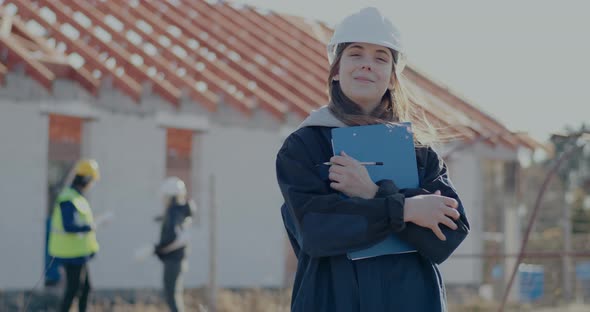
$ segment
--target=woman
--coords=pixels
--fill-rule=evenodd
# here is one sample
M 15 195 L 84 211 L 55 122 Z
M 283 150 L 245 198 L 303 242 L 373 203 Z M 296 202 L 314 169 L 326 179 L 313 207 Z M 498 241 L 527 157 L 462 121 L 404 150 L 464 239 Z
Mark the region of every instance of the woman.
M 330 97 L 330 104 L 313 112 L 285 141 L 277 156 L 277 179 L 286 204 L 281 208 L 284 223 L 298 261 L 292 297 L 292 311 L 446 311 L 446 299 L 443 281 L 437 266 L 450 256 L 467 235 L 469 227 L 462 204 L 448 176 L 446 167 L 436 153 L 428 144 L 431 132 L 427 122 L 414 113 L 402 86 L 403 51 L 397 28 L 375 8 L 366 8 L 344 19 L 335 31 L 328 48 L 330 71 L 328 82 Z M 420 189 L 398 189 L 392 180 L 382 180 L 373 184 L 364 166 L 346 154 L 332 156 L 331 143 L 331 128 L 403 121 L 412 122 L 415 137 Z M 419 252 L 382 256 L 352 261 L 345 256 L 349 252 L 364 249 L 382 240 L 393 232 L 415 247 Z M 331 162 L 332 166 L 316 166 L 327 161 Z
M 188 228 L 195 210 L 195 206 L 193 202 L 186 199 L 187 194 L 186 187 L 183 181 L 176 177 L 168 177 L 161 186 L 161 190 L 164 200 L 164 204 L 166 208 L 162 223 L 160 241 L 155 247 L 155 252 L 164 265 L 163 281 L 164 287 L 164 296 L 171 312 L 184 311 L 184 306 L 182 297 L 183 293 L 183 288 L 182 273 L 186 271 L 187 267 L 186 260 L 186 251 L 188 240 Z

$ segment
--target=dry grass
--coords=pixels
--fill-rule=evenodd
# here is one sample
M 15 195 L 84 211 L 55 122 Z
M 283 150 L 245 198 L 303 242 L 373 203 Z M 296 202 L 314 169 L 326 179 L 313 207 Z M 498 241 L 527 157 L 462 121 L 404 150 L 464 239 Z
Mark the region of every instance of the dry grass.
M 217 312 L 235 312 L 239 311 L 250 312 L 288 312 L 290 304 L 290 291 L 286 290 L 279 291 L 275 291 L 256 289 L 239 291 L 223 290 L 218 291 Z M 133 312 L 146 311 L 144 312 L 166 311 L 166 307 L 160 298 L 155 302 L 148 304 L 140 302 L 132 303 L 123 301 L 120 298 L 114 302 L 97 302 L 92 305 L 93 311 Z M 204 290 L 187 290 L 184 296 L 185 306 L 187 311 L 205 312 L 209 311 Z
M 286 312 L 290 311 L 290 290 L 273 291 L 256 289 L 238 291 L 222 290 L 218 293 L 217 308 L 217 312 Z M 529 311 L 550 312 L 575 312 L 590 311 L 590 306 L 572 304 L 555 307 L 537 307 L 525 304 L 509 304 L 506 309 L 506 312 L 525 312 Z M 498 311 L 499 305 L 495 302 L 481 300 L 480 298 L 474 297 L 461 304 L 449 304 L 449 312 L 494 312 Z M 189 291 L 184 295 L 187 311 L 191 311 L 204 312 L 208 311 L 203 291 Z M 113 310 L 97 310 L 102 311 L 138 312 L 141 311 L 166 311 L 165 306 L 159 303 L 148 305 L 139 303 L 131 304 L 120 303 L 115 306 Z
M 249 289 L 247 290 L 220 290 L 218 294 L 217 307 L 217 312 L 288 312 L 290 308 L 290 290 L 275 290 Z M 98 312 L 145 312 L 168 311 L 159 293 L 153 290 L 139 291 L 115 291 L 107 293 L 96 292 L 92 297 L 89 311 Z M 498 304 L 494 302 L 484 301 L 476 297 L 465 300 L 462 304 L 449 302 L 449 312 L 498 312 Z M 528 305 L 509 305 L 505 312 L 528 311 L 551 312 L 575 312 L 590 311 L 590 305 L 569 304 L 553 307 L 535 307 Z M 207 306 L 206 293 L 204 289 L 192 289 L 186 290 L 184 296 L 186 311 L 208 312 L 211 310 Z M 45 293 L 40 293 L 35 295 L 28 311 L 56 311 L 59 298 Z M 23 293 L 12 296 L 4 296 L 0 291 L 0 311 L 23 311 Z

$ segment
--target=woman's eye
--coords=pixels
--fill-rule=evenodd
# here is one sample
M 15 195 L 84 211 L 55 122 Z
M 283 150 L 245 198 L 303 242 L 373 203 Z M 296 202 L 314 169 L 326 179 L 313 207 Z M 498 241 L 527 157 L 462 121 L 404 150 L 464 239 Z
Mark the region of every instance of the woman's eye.
M 383 62 L 387 62 L 387 59 L 382 58 L 378 58 L 379 61 Z

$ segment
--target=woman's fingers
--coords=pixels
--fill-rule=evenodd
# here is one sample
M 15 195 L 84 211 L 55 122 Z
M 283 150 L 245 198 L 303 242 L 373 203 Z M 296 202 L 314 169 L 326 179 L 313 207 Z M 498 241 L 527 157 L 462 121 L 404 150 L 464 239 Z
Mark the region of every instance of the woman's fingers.
M 330 162 L 342 166 L 352 166 L 357 165 L 358 161 L 355 159 L 342 152 L 341 155 L 337 155 L 330 158 Z
M 460 213 L 455 209 L 447 207 L 444 207 L 443 209 L 443 213 L 447 216 L 455 220 L 458 220 L 460 217 Z
M 337 165 L 332 165 L 331 167 L 330 165 L 329 171 L 330 173 L 334 173 L 343 174 L 347 171 L 347 168 L 343 166 Z
M 445 225 L 450 228 L 450 229 L 455 230 L 457 229 L 457 225 L 449 218 L 445 216 L 446 217 L 443 217 L 440 223 L 444 224 Z
M 333 164 L 332 166 L 333 168 L 335 164 L 336 165 L 343 166 L 346 164 L 346 158 L 342 156 L 334 156 L 330 158 L 330 162 Z
M 435 224 L 431 229 L 438 238 L 443 241 L 446 241 L 446 238 L 442 231 L 438 225 L 439 224 Z
M 442 191 L 438 190 L 434 192 L 434 195 L 438 195 L 443 197 L 444 202 L 446 206 L 453 208 L 458 208 L 458 201 L 453 198 L 445 196 L 442 196 L 441 192 Z
M 337 182 L 331 182 L 330 185 L 331 188 L 335 190 L 340 191 L 342 192 L 343 190 L 343 185 L 341 183 Z
M 329 179 L 332 181 L 339 182 L 343 182 L 343 175 L 339 173 L 334 172 L 330 172 L 329 175 Z
M 444 202 L 448 207 L 455 208 L 455 209 L 458 208 L 458 204 L 457 200 L 454 199 L 449 197 L 444 197 Z

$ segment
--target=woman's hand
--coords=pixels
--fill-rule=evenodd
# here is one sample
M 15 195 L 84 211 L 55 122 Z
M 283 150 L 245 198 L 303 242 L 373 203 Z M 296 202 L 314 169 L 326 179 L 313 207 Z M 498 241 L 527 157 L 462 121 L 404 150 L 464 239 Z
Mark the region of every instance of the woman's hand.
M 343 151 L 340 156 L 334 156 L 330 158 L 331 165 L 329 171 L 329 179 L 333 182 L 329 185 L 334 189 L 341 192 L 350 197 L 358 197 L 366 199 L 374 198 L 375 194 L 377 193 L 378 187 L 371 179 L 365 166 L 361 165 L 359 161 L 349 156 Z
M 441 223 L 456 231 L 457 226 L 452 219 L 456 220 L 459 219 L 460 215 L 456 208 L 458 208 L 458 202 L 453 198 L 442 196 L 440 191 L 436 191 L 434 194 L 428 195 L 421 195 L 405 199 L 404 210 L 404 222 L 412 222 L 418 225 L 426 228 L 430 228 L 439 239 L 444 241 L 446 238 L 438 225 Z

